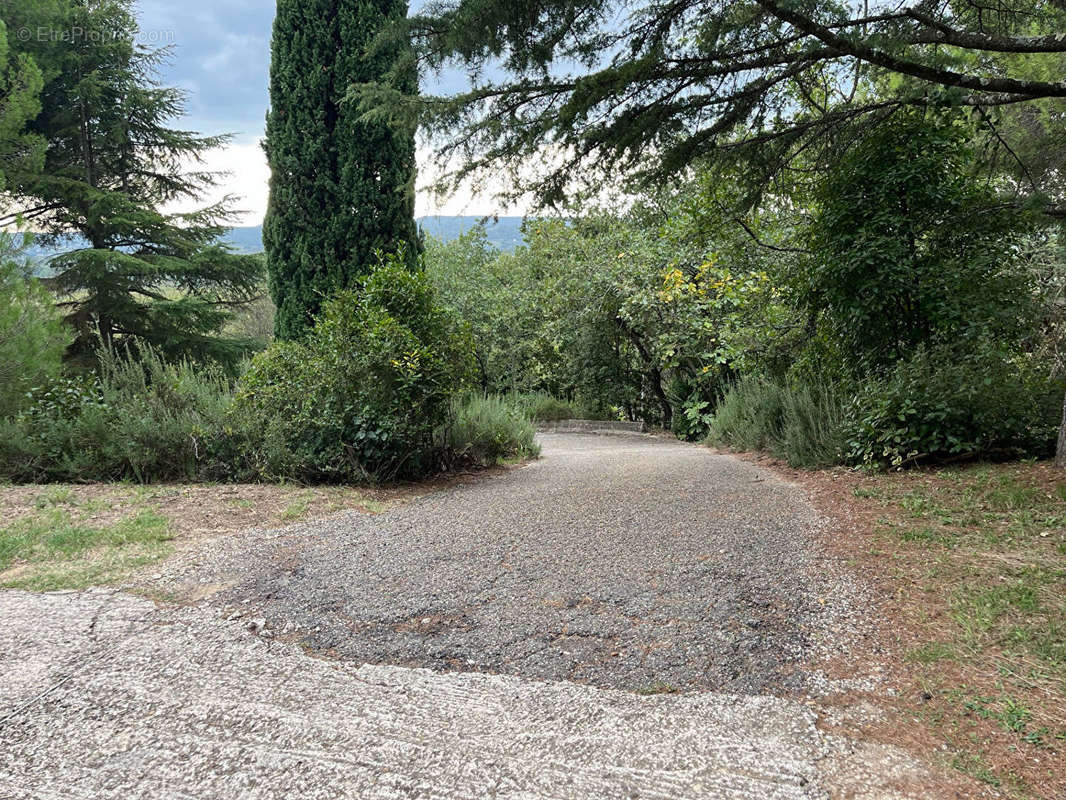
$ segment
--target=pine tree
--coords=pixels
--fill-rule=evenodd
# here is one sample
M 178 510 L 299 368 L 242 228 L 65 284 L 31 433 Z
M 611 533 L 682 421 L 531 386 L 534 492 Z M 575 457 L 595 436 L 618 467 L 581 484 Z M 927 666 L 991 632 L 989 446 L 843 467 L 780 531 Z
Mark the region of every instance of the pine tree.
M 376 262 L 375 250 L 392 251 L 403 247 L 412 260 L 419 248 L 414 216 L 415 145 L 413 129 L 361 121 L 358 106 L 345 100 L 352 84 L 374 82 L 392 68 L 398 55 L 396 49 L 368 51 L 368 46 L 385 24 L 406 17 L 407 3 L 394 0 L 279 0 L 274 29 L 271 76 L 271 108 L 267 120 L 266 151 L 272 170 L 270 202 L 263 232 L 271 291 L 277 306 L 276 331 L 279 338 L 296 339 L 309 328 L 323 301 L 340 288 L 348 288 Z M 417 92 L 417 80 L 412 71 L 403 89 L 412 95 Z
M 189 213 L 167 213 L 166 205 L 199 200 L 218 181 L 218 174 L 192 168 L 208 150 L 225 144 L 227 136 L 204 136 L 167 127 L 184 109 L 184 93 L 156 83 L 157 68 L 166 51 L 144 49 L 135 43 L 137 27 L 130 0 L 69 0 L 61 5 L 60 30 L 71 33 L 65 37 L 32 37 L 23 46 L 46 66 L 41 111 L 28 129 L 49 142 L 43 172 L 11 177 L 9 191 L 17 202 L 15 213 L 38 231 L 39 241 L 56 243 L 76 234 L 86 245 L 51 260 L 55 276 L 50 282 L 78 335 L 71 354 L 87 358 L 99 347 L 150 345 L 163 355 L 235 362 L 244 344 L 220 336 L 234 306 L 253 298 L 262 275 L 261 258 L 234 254 L 218 240 L 235 221 L 229 199 Z
M 0 18 L 0 95 L 3 99 L 0 103 L 0 191 L 6 184 L 8 175 L 28 170 L 37 172 L 43 163 L 45 141 L 27 132 L 25 125 L 40 112 L 39 95 L 43 84 L 41 72 L 31 57 L 25 54 L 11 56 L 8 40 L 8 32 L 4 21 Z

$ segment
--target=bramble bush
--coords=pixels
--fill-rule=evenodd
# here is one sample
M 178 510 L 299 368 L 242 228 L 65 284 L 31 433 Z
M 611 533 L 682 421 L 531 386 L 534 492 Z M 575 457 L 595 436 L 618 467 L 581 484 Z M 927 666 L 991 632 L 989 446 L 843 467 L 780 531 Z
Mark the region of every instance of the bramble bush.
M 173 480 L 291 480 L 307 482 L 374 482 L 421 477 L 459 459 L 486 464 L 501 457 L 535 455 L 532 426 L 513 402 L 506 403 L 506 414 L 487 401 L 452 403 L 471 381 L 474 369 L 469 336 L 438 306 L 423 274 L 410 272 L 397 258 L 386 258 L 357 291 L 342 292 L 328 301 L 312 332 L 303 342 L 279 342 L 250 362 L 235 389 L 220 368 L 184 362 L 168 363 L 146 345 L 123 353 L 100 351 L 95 375 L 55 379 L 29 393 L 26 409 L 0 421 L 0 480 L 23 482 L 132 480 L 142 482 Z
M 921 345 L 910 358 L 902 360 L 882 377 L 861 382 L 847 411 L 844 427 L 847 459 L 854 463 L 882 467 L 958 458 L 1046 457 L 1053 452 L 1061 407 L 1062 387 L 1050 380 L 1047 368 L 1022 357 L 1012 356 L 988 345 L 967 348 Z

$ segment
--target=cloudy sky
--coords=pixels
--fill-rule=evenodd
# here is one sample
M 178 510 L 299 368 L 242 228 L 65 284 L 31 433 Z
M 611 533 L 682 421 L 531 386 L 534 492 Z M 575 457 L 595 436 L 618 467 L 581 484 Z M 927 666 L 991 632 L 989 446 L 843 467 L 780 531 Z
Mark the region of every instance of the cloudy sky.
M 163 82 L 184 88 L 189 94 L 186 117 L 180 125 L 205 134 L 234 133 L 233 143 L 223 151 L 210 154 L 209 166 L 232 173 L 218 194 L 232 193 L 240 196 L 239 208 L 247 211 L 243 224 L 253 225 L 260 223 L 266 206 L 268 171 L 260 146 L 268 100 L 268 81 L 271 31 L 275 0 L 138 0 L 138 11 L 142 41 L 148 44 L 173 44 L 172 62 L 163 70 Z M 467 214 L 520 213 L 520 210 L 500 208 L 490 195 L 476 196 L 464 192 L 444 202 L 436 202 L 424 190 L 418 197 L 418 214 Z

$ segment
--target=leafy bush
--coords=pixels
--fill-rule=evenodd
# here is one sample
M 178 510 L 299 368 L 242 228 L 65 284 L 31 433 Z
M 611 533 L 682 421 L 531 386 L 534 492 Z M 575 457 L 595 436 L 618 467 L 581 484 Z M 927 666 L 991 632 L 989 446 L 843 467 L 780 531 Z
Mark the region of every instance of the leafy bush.
M 432 434 L 446 419 L 452 397 L 469 382 L 473 369 L 470 340 L 460 332 L 450 316 L 439 309 L 425 275 L 408 271 L 398 257 L 387 257 L 358 290 L 341 292 L 327 303 L 311 334 L 300 343 L 280 343 L 255 358 L 241 379 L 231 419 L 249 444 L 249 458 L 256 472 L 268 478 L 287 478 L 312 482 L 380 481 L 423 476 L 437 467 L 438 457 Z
M 1047 456 L 1053 451 L 1061 405 L 1061 390 L 1048 379 L 1046 370 L 1020 357 L 1011 357 L 988 346 L 965 349 L 923 346 L 910 358 L 900 362 L 882 378 L 864 382 L 850 407 L 845 428 L 849 460 L 875 466 L 896 466 L 923 461 L 965 457 Z
M 514 393 L 508 396 L 523 415 L 533 422 L 552 421 L 567 419 L 578 418 L 580 414 L 576 407 L 572 404 L 557 398 L 545 392 L 527 392 L 525 393 Z
M 63 353 L 74 338 L 65 326 L 50 294 L 27 272 L 26 267 L 17 261 L 17 250 L 11 237 L 0 234 L 0 341 L 0 418 L 12 416 L 27 403 L 27 393 L 33 388 L 50 383 L 60 375 Z
M 913 353 L 916 346 L 941 341 L 976 341 L 984 337 L 1017 342 L 1030 327 L 1035 309 L 1030 274 L 1016 267 L 1017 244 L 1027 227 L 1026 215 L 1005 212 L 993 187 L 977 173 L 977 155 L 970 146 L 972 132 L 953 119 L 919 112 L 898 114 L 864 138 L 835 165 L 818 190 L 817 212 L 808 233 L 813 254 L 799 271 L 801 292 L 812 310 L 820 312 L 823 324 L 848 354 L 846 364 L 855 378 L 863 378 L 871 367 L 880 370 Z
M 727 391 L 717 406 L 709 427 L 708 443 L 722 444 L 741 450 L 769 452 L 796 467 L 821 467 L 840 462 L 843 448 L 842 409 L 838 394 L 828 383 L 803 382 L 787 385 L 758 377 L 744 377 L 735 382 Z
M 452 402 L 449 422 L 438 431 L 438 442 L 456 457 L 469 460 L 481 466 L 490 466 L 505 458 L 530 458 L 538 455 L 541 448 L 534 442 L 535 428 L 524 412 L 513 402 L 496 395 L 471 395 Z
M 209 473 L 231 473 L 232 465 L 219 463 L 218 445 L 226 441 L 223 423 L 230 396 L 229 384 L 216 368 L 195 367 L 187 362 L 169 365 L 148 349 L 141 351 L 137 360 L 106 351 L 100 354 L 100 370 L 97 378 L 64 379 L 30 393 L 29 405 L 18 416 L 0 423 L 0 479 L 18 482 L 135 480 L 141 482 L 191 479 Z

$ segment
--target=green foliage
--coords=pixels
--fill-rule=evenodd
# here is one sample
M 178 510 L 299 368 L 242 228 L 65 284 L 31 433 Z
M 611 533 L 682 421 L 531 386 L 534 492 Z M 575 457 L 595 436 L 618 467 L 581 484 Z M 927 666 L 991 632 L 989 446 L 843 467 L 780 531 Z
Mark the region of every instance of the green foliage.
M 277 306 L 276 333 L 281 339 L 297 339 L 309 330 L 323 302 L 339 290 L 351 288 L 374 267 L 374 252 L 406 249 L 409 267 L 414 267 L 419 245 L 414 219 L 415 127 L 362 120 L 360 109 L 344 100 L 352 83 L 376 81 L 407 51 L 405 46 L 368 51 L 368 45 L 385 24 L 405 18 L 408 4 L 400 0 L 372 3 L 359 0 L 281 0 L 274 22 L 270 87 L 271 107 L 267 121 L 265 146 L 272 172 L 269 207 L 263 229 L 271 292 Z M 404 94 L 417 94 L 415 70 L 408 69 L 401 80 Z
M 545 392 L 517 392 L 506 396 L 526 418 L 533 422 L 553 421 L 589 417 L 579 407 L 572 403 L 561 400 Z
M 716 408 L 709 425 L 708 442 L 725 445 L 741 450 L 760 450 L 769 452 L 797 467 L 822 467 L 839 463 L 844 445 L 842 400 L 838 391 L 829 383 L 803 382 L 789 385 L 757 377 L 744 377 L 729 387 Z
M 987 345 L 978 348 L 953 346 L 920 346 L 911 357 L 898 363 L 883 376 L 862 382 L 849 408 L 845 428 L 848 459 L 858 463 L 880 466 L 896 466 L 953 457 L 987 457 L 1048 456 L 1053 445 L 1061 406 L 1061 388 L 1049 381 L 1046 366 Z
M 40 94 L 43 84 L 41 71 L 30 55 L 24 53 L 12 54 L 9 44 L 9 32 L 4 20 L 0 19 L 0 97 L 4 98 L 0 110 L 0 191 L 6 189 L 8 175 L 14 175 L 39 172 L 43 164 L 46 141 L 27 130 L 27 123 L 40 112 Z
M 341 482 L 378 481 L 422 476 L 436 469 L 438 456 L 433 441 L 433 431 L 445 421 L 452 397 L 471 380 L 473 373 L 470 340 L 458 330 L 451 317 L 437 307 L 431 287 L 423 274 L 407 271 L 402 254 L 388 257 L 365 279 L 359 290 L 342 291 L 327 303 L 313 330 L 301 343 L 282 342 L 256 357 L 241 380 L 231 420 L 245 432 L 256 472 L 270 478 L 288 478 L 311 482 Z
M 686 195 L 659 198 L 622 216 L 600 212 L 569 222 L 542 219 L 526 221 L 526 245 L 512 254 L 493 253 L 478 230 L 451 244 L 429 243 L 426 269 L 448 303 L 471 328 L 475 339 L 483 389 L 499 392 L 541 392 L 581 404 L 581 412 L 570 416 L 623 417 L 674 426 L 687 439 L 705 434 L 708 412 L 724 383 L 739 370 L 779 364 L 793 343 L 788 333 L 799 327 L 764 254 L 734 235 L 711 238 L 697 231 L 690 205 L 698 205 L 700 186 Z
M 217 175 L 186 166 L 227 141 L 225 136 L 204 137 L 167 126 L 184 112 L 184 93 L 156 84 L 156 69 L 166 52 L 148 51 L 136 44 L 137 28 L 130 0 L 91 3 L 62 1 L 4 4 L 5 21 L 31 33 L 66 31 L 68 36 L 34 35 L 18 38 L 18 58 L 33 59 L 43 72 L 40 112 L 28 124 L 28 133 L 48 143 L 42 170 L 21 170 L 8 175 L 8 190 L 15 200 L 13 210 L 40 231 L 43 244 L 62 244 L 65 236 L 79 233 L 89 244 L 52 260 L 54 291 L 64 296 L 67 318 L 78 334 L 73 353 L 89 364 L 97 347 L 114 348 L 142 341 L 169 358 L 216 359 L 233 366 L 244 350 L 244 343 L 220 337 L 233 306 L 252 298 L 262 269 L 256 257 L 233 254 L 218 241 L 235 220 L 227 201 L 187 213 L 169 214 L 159 210 L 175 202 L 201 199 L 217 182 Z
M 609 186 L 660 185 L 701 165 L 743 172 L 745 189 L 740 198 L 744 210 L 769 200 L 781 181 L 805 180 L 834 164 L 840 143 L 860 140 L 896 111 L 915 108 L 964 109 L 984 128 L 986 173 L 1001 179 L 1006 196 L 1016 191 L 1062 199 L 1062 45 L 1058 39 L 1066 14 L 1056 3 L 1032 2 L 999 7 L 994 14 L 978 4 L 936 4 L 876 14 L 864 4 L 767 0 L 745 5 L 725 0 L 654 0 L 636 5 L 615 0 L 542 0 L 533 4 L 503 0 L 458 0 L 425 4 L 407 26 L 397 26 L 393 40 L 414 40 L 420 67 L 469 70 L 474 80 L 468 90 L 418 103 L 387 85 L 360 88 L 361 103 L 383 115 L 414 117 L 441 140 L 460 175 L 509 175 L 515 197 L 532 191 L 545 207 L 558 207 Z M 545 151 L 567 155 L 544 159 Z
M 813 311 L 820 312 L 830 335 L 840 342 L 853 375 L 883 368 L 912 353 L 918 345 L 936 340 L 964 341 L 987 337 L 1016 342 L 1035 312 L 1034 296 L 1025 273 L 1010 266 L 1024 219 L 998 206 L 993 190 L 975 177 L 975 157 L 966 145 L 967 129 L 950 121 L 914 115 L 900 115 L 855 146 L 831 172 L 819 192 L 816 218 L 809 232 L 813 254 L 800 278 L 802 297 Z
M 19 242 L 8 234 L 0 234 L 0 419 L 13 415 L 26 403 L 28 390 L 51 382 L 59 376 L 63 354 L 72 338 L 64 325 L 50 295 L 28 272 L 26 265 L 19 263 Z
M 190 362 L 168 363 L 148 349 L 136 359 L 110 351 L 101 351 L 98 378 L 64 379 L 32 392 L 28 406 L 14 418 L 0 423 L 0 479 L 16 482 L 53 482 L 134 480 L 140 482 L 191 479 L 229 473 L 230 466 L 218 464 L 218 447 L 224 444 L 223 425 L 230 395 L 228 380 L 216 369 L 193 366 Z
M 478 226 L 452 241 L 446 243 L 427 238 L 425 257 L 426 271 L 442 304 L 464 322 L 473 337 L 480 386 L 484 392 L 507 392 L 543 389 L 559 392 L 559 357 L 553 335 L 551 315 L 555 305 L 547 303 L 552 264 L 524 249 L 514 254 L 501 253 L 489 244 L 483 227 Z
M 494 395 L 469 395 L 452 400 L 449 420 L 437 433 L 438 442 L 456 458 L 470 461 L 481 466 L 491 466 L 504 459 L 537 457 L 540 448 L 534 441 L 535 429 L 532 423 L 512 399 Z

